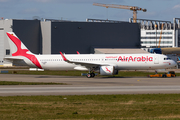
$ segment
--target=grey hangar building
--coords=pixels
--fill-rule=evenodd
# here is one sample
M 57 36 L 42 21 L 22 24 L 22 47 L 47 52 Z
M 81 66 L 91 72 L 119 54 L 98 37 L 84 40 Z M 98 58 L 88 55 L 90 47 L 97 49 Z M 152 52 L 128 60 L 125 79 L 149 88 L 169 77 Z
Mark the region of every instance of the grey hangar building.
M 7 66 L 10 64 L 2 59 L 11 55 L 10 47 L 8 41 L 7 37 L 6 32 L 14 32 L 18 37 L 30 51 L 36 54 L 59 54 L 60 51 L 69 54 L 77 54 L 76 51 L 82 54 L 91 54 L 98 53 L 97 49 L 106 48 L 110 49 L 123 48 L 140 48 L 140 28 L 138 23 L 120 22 L 109 21 L 107 22 L 76 22 L 70 21 L 52 20 L 48 19 L 42 21 L 40 20 L 25 20 L 9 19 L 4 20 L 0 20 L 0 66 Z

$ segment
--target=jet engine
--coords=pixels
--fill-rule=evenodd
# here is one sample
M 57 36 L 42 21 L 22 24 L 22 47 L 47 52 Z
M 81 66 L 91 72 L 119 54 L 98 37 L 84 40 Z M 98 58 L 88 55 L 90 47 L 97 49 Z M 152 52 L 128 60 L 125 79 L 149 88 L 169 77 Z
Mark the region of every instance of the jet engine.
M 115 71 L 114 66 L 101 66 L 100 69 L 100 75 L 113 75 L 118 74 L 118 70 L 116 70 Z

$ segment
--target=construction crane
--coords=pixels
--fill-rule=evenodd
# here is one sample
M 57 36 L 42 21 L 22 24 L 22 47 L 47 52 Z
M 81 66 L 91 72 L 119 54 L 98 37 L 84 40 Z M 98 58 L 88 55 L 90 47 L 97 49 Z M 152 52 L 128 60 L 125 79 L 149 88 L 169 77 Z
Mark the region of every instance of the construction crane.
M 160 48 L 160 46 L 162 35 L 163 28 L 164 24 L 162 24 L 162 26 L 160 34 L 159 43 L 158 48 Z M 157 26 L 156 25 L 156 27 L 157 27 Z M 157 34 L 157 33 L 156 32 L 156 34 Z
M 93 3 L 94 6 L 99 6 L 109 8 L 113 8 L 126 9 L 134 11 L 133 12 L 133 22 L 136 23 L 137 17 L 137 11 L 141 11 L 145 12 L 148 10 L 144 9 L 134 6 L 128 6 L 122 5 L 108 4 L 103 4 L 97 3 Z

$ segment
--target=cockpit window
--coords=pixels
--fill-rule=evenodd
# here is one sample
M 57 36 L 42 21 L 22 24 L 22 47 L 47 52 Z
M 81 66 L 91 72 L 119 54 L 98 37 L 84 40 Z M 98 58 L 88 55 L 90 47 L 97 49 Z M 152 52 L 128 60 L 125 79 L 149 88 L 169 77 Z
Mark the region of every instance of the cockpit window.
M 164 60 L 171 60 L 171 58 L 164 58 Z

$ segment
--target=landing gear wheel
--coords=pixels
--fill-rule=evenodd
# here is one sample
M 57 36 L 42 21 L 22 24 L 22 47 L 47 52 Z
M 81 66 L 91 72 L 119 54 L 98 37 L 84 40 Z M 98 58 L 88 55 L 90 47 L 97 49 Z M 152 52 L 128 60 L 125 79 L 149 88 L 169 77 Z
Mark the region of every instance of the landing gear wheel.
M 91 74 L 89 72 L 86 76 L 87 78 L 91 78 Z
M 95 73 L 90 73 L 91 77 L 94 77 L 95 75 Z
M 85 76 L 88 78 L 94 77 L 95 75 L 95 73 L 89 73 Z

